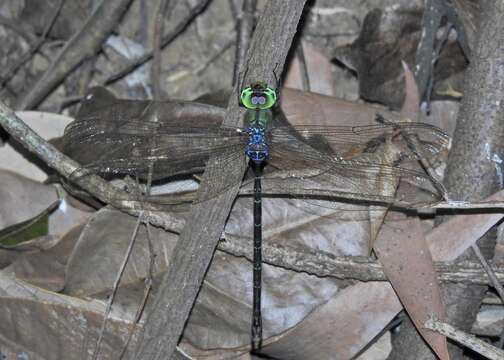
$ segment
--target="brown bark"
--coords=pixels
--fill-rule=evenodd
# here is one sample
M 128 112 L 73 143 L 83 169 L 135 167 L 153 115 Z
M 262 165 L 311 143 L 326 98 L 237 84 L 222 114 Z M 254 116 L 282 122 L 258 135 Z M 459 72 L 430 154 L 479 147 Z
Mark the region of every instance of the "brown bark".
M 243 177 L 246 161 L 239 161 L 222 171 L 214 163 L 219 160 L 217 155 L 209 160 L 199 191 L 200 198 L 221 181 L 230 177 L 237 180 L 236 184 L 221 195 L 204 202 L 198 202 L 192 206 L 190 217 L 173 252 L 172 260 L 163 279 L 139 342 L 136 359 L 167 359 L 171 358 L 190 312 L 223 229 L 233 201 L 239 189 L 239 180 Z M 281 72 L 305 2 L 299 1 L 278 0 L 267 2 L 248 51 L 247 64 L 248 68 L 246 82 L 263 80 L 274 86 L 274 70 Z M 242 111 L 237 101 L 239 88 L 235 86 L 231 96 L 226 115 L 224 125 L 237 125 L 241 120 Z

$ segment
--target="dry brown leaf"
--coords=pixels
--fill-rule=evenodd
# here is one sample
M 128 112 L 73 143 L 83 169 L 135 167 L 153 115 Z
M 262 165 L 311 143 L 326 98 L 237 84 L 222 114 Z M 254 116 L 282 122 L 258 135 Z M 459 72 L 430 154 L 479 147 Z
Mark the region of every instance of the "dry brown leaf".
M 185 330 L 185 338 L 200 349 L 220 347 L 233 348 L 249 345 L 251 304 L 252 265 L 244 259 L 217 252 L 215 256 Z M 305 248 L 322 250 L 337 254 L 361 255 L 367 253 L 368 234 L 366 221 L 354 222 L 351 217 L 343 218 L 333 209 L 307 204 L 296 205 L 294 200 L 264 199 L 264 211 L 269 215 L 265 220 L 265 241 L 301 249 Z M 103 209 L 97 213 L 86 227 L 75 249 L 68 267 L 66 293 L 82 296 L 102 296 L 110 291 L 118 267 L 130 238 L 135 219 L 128 215 L 108 209 Z M 264 264 L 264 274 L 264 335 L 269 337 L 295 325 L 312 310 L 332 297 L 340 287 L 335 279 L 323 279 L 277 268 Z M 139 288 L 143 287 L 143 282 L 146 272 L 147 256 L 145 234 L 141 231 L 132 254 L 132 263 L 128 265 L 117 298 L 129 316 L 134 313 L 139 302 Z M 238 199 L 226 228 L 226 241 L 244 241 L 251 246 L 252 220 L 250 198 Z M 169 246 L 173 234 L 157 233 L 153 231 L 153 241 L 157 255 L 156 273 L 163 272 L 171 253 Z M 298 235 L 293 239 L 293 232 Z
M 409 218 L 398 221 L 391 221 L 382 227 L 374 247 L 375 250 L 388 278 L 420 333 L 441 359 L 449 359 L 448 351 L 445 337 L 437 333 L 423 329 L 423 323 L 433 315 L 441 319 L 445 319 L 445 309 L 442 301 L 436 274 L 421 225 L 418 218 Z M 412 121 L 416 121 L 419 116 L 419 95 L 414 76 L 404 61 L 402 63 L 405 75 L 406 95 L 401 114 Z M 392 220 L 392 214 L 386 218 Z
M 388 283 L 370 282 L 368 283 L 361 283 L 345 288 L 325 304 L 319 307 L 306 317 L 302 323 L 273 339 L 269 339 L 265 344 L 264 351 L 267 355 L 276 356 L 289 360 L 316 359 L 320 360 L 345 359 L 350 359 L 366 346 L 382 329 L 378 324 L 390 322 L 402 306 L 396 298 L 388 295 L 394 292 Z M 383 307 L 389 311 L 382 311 Z
M 74 227 L 84 223 L 97 211 L 67 194 L 67 196 L 63 198 L 57 210 L 50 214 L 49 219 L 49 234 L 59 238 L 63 236 Z
M 100 210 L 94 214 L 84 228 L 68 262 L 66 277 L 65 293 L 74 296 L 90 296 L 110 291 L 132 235 L 135 224 L 135 218 L 119 211 L 107 207 Z M 146 277 L 148 273 L 149 253 L 145 227 L 142 226 L 139 230 L 133 251 L 122 278 L 122 285 L 137 283 Z M 152 241 L 156 257 L 155 271 L 160 267 L 165 267 L 177 238 L 175 234 L 156 228 L 152 228 Z
M 97 301 L 86 301 L 46 291 L 14 279 L 13 275 L 0 272 L 0 305 L 2 309 L 0 313 L 0 340 L 3 354 L 8 354 L 16 359 L 25 358 L 47 360 L 52 359 L 81 360 L 90 354 L 94 349 L 103 318 L 105 305 Z M 100 354 L 102 359 L 114 358 L 121 351 L 130 330 L 131 322 L 120 320 L 123 316 L 113 311 L 103 341 Z M 136 336 L 130 344 L 130 350 L 135 345 Z M 132 359 L 128 355 L 124 359 Z
M 472 245 L 491 228 L 503 217 L 502 213 L 490 213 L 484 214 L 480 214 L 458 215 L 441 224 L 435 228 L 427 235 L 426 239 L 428 244 L 434 261 L 453 261 Z M 500 191 L 483 200 L 486 201 L 504 201 L 504 191 Z
M 427 242 L 434 261 L 449 261 L 454 259 L 461 253 L 477 240 L 497 222 L 502 218 L 501 214 L 488 213 L 488 214 L 458 215 L 432 230 L 426 237 Z M 397 298 L 397 296 L 388 283 L 379 283 L 375 286 L 370 283 L 364 283 L 361 296 L 366 296 L 373 297 L 374 292 L 380 292 L 387 291 L 383 298 Z M 376 310 L 377 314 L 383 312 L 387 313 L 392 312 L 399 312 L 402 307 L 391 307 L 388 302 L 384 302 L 381 308 Z M 388 322 L 378 317 L 372 320 L 372 325 L 380 328 L 384 328 Z M 485 200 L 504 200 L 504 191 L 500 191 Z M 476 231 L 472 230 L 476 227 Z M 372 340 L 369 337 L 368 341 Z
M 422 325 L 433 315 L 440 319 L 445 319 L 445 310 L 432 260 L 419 219 L 415 217 L 391 220 L 393 213 L 389 215 L 378 236 L 374 248 L 388 278 L 406 310 L 422 336 L 441 359 L 449 359 L 446 338 L 435 332 L 427 330 Z
M 252 289 L 252 264 L 244 259 L 216 252 L 212 263 L 184 333 L 187 340 L 200 349 L 211 349 L 217 347 L 235 348 L 249 345 Z M 367 221 L 353 221 L 351 214 L 344 218 L 334 210 L 296 200 L 264 198 L 263 203 L 263 242 L 300 251 L 321 251 L 337 254 L 346 254 L 363 255 L 367 253 L 368 233 Z M 340 287 L 339 281 L 285 270 L 263 263 L 263 330 L 265 339 L 278 334 L 300 323 L 303 318 L 337 294 Z M 225 239 L 231 243 L 236 242 L 252 248 L 252 238 L 253 230 L 251 198 L 239 198 L 235 204 L 225 230 Z M 300 348 L 299 358 L 304 356 Z
M 386 118 L 391 121 L 400 120 L 401 116 L 397 112 L 392 112 L 381 106 L 366 104 L 362 104 L 338 99 L 334 97 L 312 93 L 308 93 L 293 89 L 285 88 L 282 92 L 281 105 L 284 113 L 292 125 L 303 125 L 307 124 L 312 125 L 330 126 L 339 125 L 354 126 L 376 124 L 376 114 L 380 113 Z
M 80 225 L 73 228 L 58 241 L 56 245 L 48 249 L 29 253 L 22 253 L 17 259 L 6 271 L 13 271 L 17 278 L 42 288 L 56 292 L 63 290 L 65 283 L 65 272 L 68 259 L 78 239 L 84 225 Z
M 3 184 L 0 188 L 0 229 L 2 229 L 28 220 L 33 218 L 56 202 L 59 198 L 55 187 L 39 183 L 12 172 L 4 170 L 0 170 L 0 184 Z

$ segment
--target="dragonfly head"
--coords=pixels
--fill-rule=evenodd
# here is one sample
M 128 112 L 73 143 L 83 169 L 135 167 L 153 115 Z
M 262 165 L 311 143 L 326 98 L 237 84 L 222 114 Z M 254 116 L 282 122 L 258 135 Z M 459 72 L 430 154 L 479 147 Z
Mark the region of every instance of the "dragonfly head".
M 255 83 L 250 86 L 243 89 L 240 96 L 241 105 L 248 109 L 257 110 L 263 110 L 272 108 L 276 103 L 277 99 L 277 95 L 275 90 L 269 87 L 264 83 Z

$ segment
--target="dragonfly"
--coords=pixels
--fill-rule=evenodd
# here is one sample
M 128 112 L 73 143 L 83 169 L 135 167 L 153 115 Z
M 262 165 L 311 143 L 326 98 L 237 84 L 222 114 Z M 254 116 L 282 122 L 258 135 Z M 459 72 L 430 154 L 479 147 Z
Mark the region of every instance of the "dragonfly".
M 156 102 L 132 102 L 128 109 L 116 102 L 100 105 L 108 95 L 97 89 L 86 97 L 76 121 L 65 129 L 63 149 L 83 165 L 76 175 L 99 174 L 110 177 L 132 175 L 144 179 L 151 175 L 155 181 L 164 181 L 203 171 L 207 162 L 218 154 L 216 170 L 233 169 L 230 165 L 237 161 L 248 161 L 253 173 L 253 278 L 251 344 L 253 352 L 262 347 L 261 285 L 262 253 L 262 195 L 285 195 L 301 199 L 348 199 L 352 201 L 382 204 L 409 208 L 442 200 L 442 185 L 426 172 L 399 166 L 401 162 L 415 161 L 434 156 L 448 146 L 449 138 L 441 129 L 429 124 L 408 122 L 391 123 L 378 118 L 377 124 L 356 126 L 341 126 L 291 125 L 277 119 L 281 117 L 277 91 L 263 82 L 256 82 L 242 89 L 239 96 L 240 105 L 245 108 L 244 127 L 222 127 L 217 122 L 205 123 L 200 119 L 187 119 L 182 125 L 160 120 L 163 111 Z M 236 180 L 226 180 L 213 184 L 194 201 L 203 202 L 221 194 L 234 185 Z M 400 143 L 397 160 L 385 163 L 376 153 L 392 139 Z M 397 187 L 398 183 L 407 185 L 404 191 L 384 192 L 383 187 Z M 166 200 L 147 196 L 141 201 L 162 203 Z M 83 149 L 94 149 L 98 156 L 85 155 Z M 108 122 L 102 122 L 104 110 L 111 114 Z M 411 141 L 414 137 L 417 148 L 411 150 Z M 180 108 L 172 107 L 170 111 L 181 112 Z M 99 104 L 89 110 L 92 102 Z

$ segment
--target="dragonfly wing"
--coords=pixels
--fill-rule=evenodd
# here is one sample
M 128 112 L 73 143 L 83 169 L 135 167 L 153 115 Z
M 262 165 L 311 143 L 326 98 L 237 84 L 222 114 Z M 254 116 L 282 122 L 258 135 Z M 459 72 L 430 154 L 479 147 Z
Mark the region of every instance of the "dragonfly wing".
M 409 154 L 411 158 L 418 158 L 418 154 L 409 149 L 408 137 L 415 137 L 422 148 L 420 153 L 426 156 L 431 156 L 448 147 L 449 137 L 441 129 L 428 124 L 407 122 L 390 124 L 392 123 L 361 126 L 313 126 L 309 125 L 295 126 L 279 126 L 271 129 L 271 136 L 274 144 L 289 144 L 295 139 L 302 141 L 323 152 L 328 152 L 321 146 L 328 147 L 342 158 L 351 158 L 364 153 L 372 152 L 390 138 L 403 146 L 403 151 Z
M 137 118 L 111 125 L 100 121 L 97 117 L 89 116 L 67 127 L 64 138 L 64 150 L 83 165 L 70 177 L 70 181 L 91 174 L 101 174 L 110 178 L 125 175 L 146 179 L 150 171 L 154 180 L 160 180 L 176 175 L 191 174 L 203 171 L 210 157 L 214 155 L 218 159 L 217 171 L 227 168 L 235 161 L 244 161 L 242 156 L 248 136 L 239 128 L 213 126 L 209 127 L 196 124 L 189 126 L 174 126 L 164 123 Z M 211 184 L 211 189 L 205 192 L 205 198 L 210 198 L 230 188 L 231 176 L 218 184 Z M 94 149 L 94 152 L 86 152 L 87 149 Z
M 238 128 L 168 126 L 152 122 L 130 121 L 125 125 L 112 129 L 104 125 L 85 126 L 81 123 L 66 129 L 64 140 L 64 151 L 74 157 L 84 165 L 79 173 L 124 174 L 133 174 L 144 178 L 152 165 L 154 169 L 154 179 L 159 179 L 183 173 L 190 173 L 202 169 L 211 154 L 216 154 L 243 151 L 246 141 L 246 136 Z M 98 149 L 93 155 L 80 159 L 78 155 L 90 147 L 94 147 Z
M 403 168 L 386 164 L 378 155 L 368 154 L 348 160 L 327 152 L 323 152 L 305 144 L 286 141 L 282 143 L 275 142 L 276 146 L 271 149 L 271 158 L 273 165 L 280 164 L 280 171 L 265 176 L 263 191 L 268 192 L 286 193 L 291 195 L 305 197 L 314 196 L 350 199 L 392 204 L 412 204 L 437 201 L 440 195 L 436 186 L 436 181 L 423 172 Z M 413 186 L 403 186 L 398 194 L 390 191 L 391 188 L 395 189 L 399 182 L 404 182 Z M 276 158 L 285 159 L 281 162 L 276 160 Z M 283 167 L 286 163 L 289 167 Z

